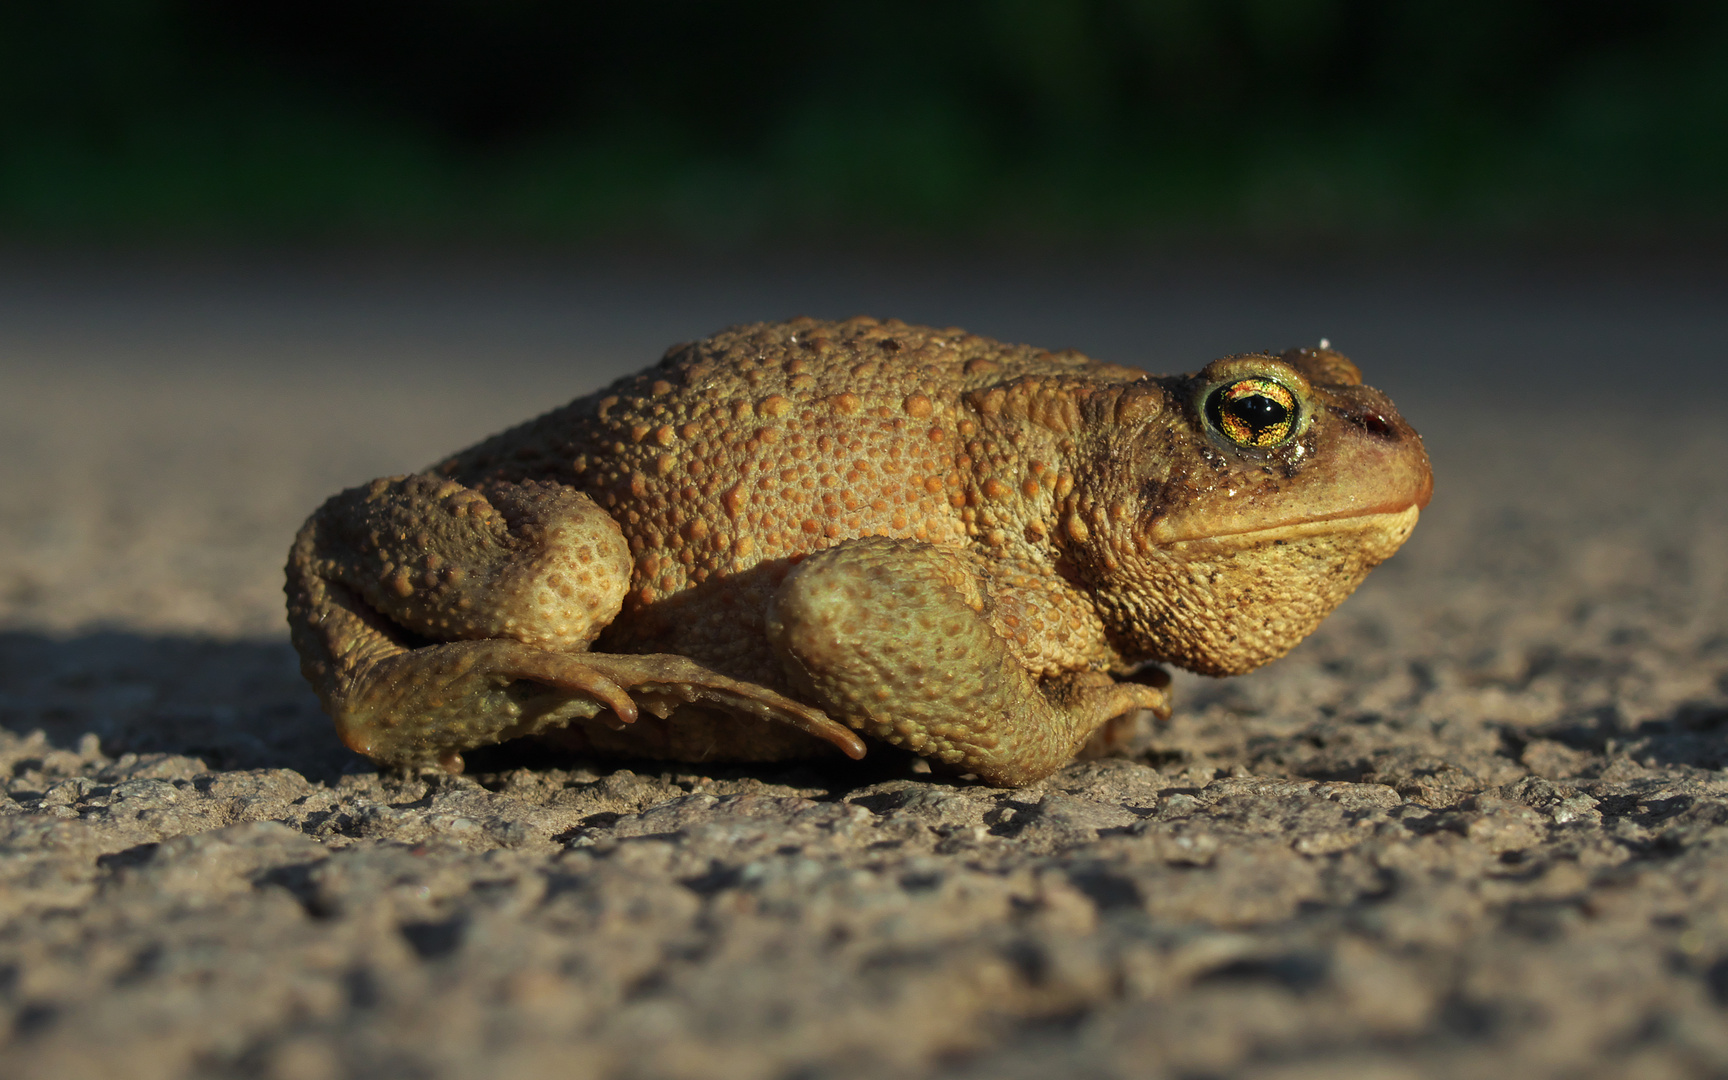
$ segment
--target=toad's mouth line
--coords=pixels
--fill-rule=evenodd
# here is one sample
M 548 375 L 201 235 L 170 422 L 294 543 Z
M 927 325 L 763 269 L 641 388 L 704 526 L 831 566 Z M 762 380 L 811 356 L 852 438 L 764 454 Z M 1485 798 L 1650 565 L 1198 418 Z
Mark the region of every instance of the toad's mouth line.
M 1231 547 L 1321 536 L 1336 535 L 1342 532 L 1407 532 L 1413 529 L 1420 512 L 1419 505 L 1411 504 L 1399 509 L 1371 508 L 1342 510 L 1333 514 L 1309 517 L 1289 523 L 1235 530 L 1207 531 L 1203 534 L 1172 538 L 1154 537 L 1158 547 L 1201 546 L 1228 541 Z

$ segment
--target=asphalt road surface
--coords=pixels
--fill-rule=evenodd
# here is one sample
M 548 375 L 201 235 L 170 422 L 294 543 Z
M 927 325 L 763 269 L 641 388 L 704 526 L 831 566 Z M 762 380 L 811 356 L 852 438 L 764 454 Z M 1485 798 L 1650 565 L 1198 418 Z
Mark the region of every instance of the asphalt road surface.
M 751 256 L 8 255 L 0 263 L 0 870 L 0 1076 L 802 1078 L 1728 1076 L 1728 280 L 1706 259 L 1553 255 L 1542 258 L 843 254 L 796 250 Z M 891 753 L 844 766 L 703 768 L 490 752 L 456 780 L 383 777 L 337 745 L 286 644 L 279 571 L 294 528 L 325 495 L 374 476 L 407 470 L 657 359 L 664 347 L 738 321 L 861 313 L 895 316 L 1172 371 L 1222 355 L 1331 339 L 1428 438 L 1437 492 L 1412 541 L 1302 647 L 1257 674 L 1223 682 L 1179 676 L 1177 716 L 1145 731 L 1134 755 L 1075 765 L 1030 790 L 1002 791 L 922 774 Z

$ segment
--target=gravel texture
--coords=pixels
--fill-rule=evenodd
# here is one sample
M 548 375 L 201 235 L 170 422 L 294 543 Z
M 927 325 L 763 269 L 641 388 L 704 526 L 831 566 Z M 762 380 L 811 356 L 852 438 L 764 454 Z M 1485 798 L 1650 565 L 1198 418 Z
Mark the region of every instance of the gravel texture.
M 1728 456 L 1718 383 L 1681 395 L 1644 392 L 1662 357 L 1639 361 L 1625 391 L 1525 396 L 1560 367 L 1509 373 L 1494 393 L 1434 385 L 1420 405 L 1392 392 L 1429 439 L 1437 496 L 1410 544 L 1292 656 L 1241 680 L 1178 679 L 1176 717 L 1146 730 L 1135 755 L 1073 765 L 1036 787 L 1008 792 L 935 777 L 880 747 L 861 765 L 708 768 L 548 757 L 510 747 L 475 755 L 463 778 L 381 776 L 339 747 L 297 671 L 281 625 L 279 567 L 294 526 L 325 493 L 370 475 L 408 468 L 583 389 L 629 361 L 537 374 L 538 344 L 470 366 L 449 359 L 474 344 L 307 320 L 334 301 L 285 302 L 274 278 L 239 302 L 172 305 L 143 274 L 98 289 L 73 276 L 28 299 L 14 274 L 0 298 L 34 315 L 10 325 L 0 416 L 0 759 L 0 1074 L 9 1077 L 800 1077 L 1728 1077 Z M 1012 337 L 981 308 L 973 329 Z M 183 287 L 207 302 L 218 274 Z

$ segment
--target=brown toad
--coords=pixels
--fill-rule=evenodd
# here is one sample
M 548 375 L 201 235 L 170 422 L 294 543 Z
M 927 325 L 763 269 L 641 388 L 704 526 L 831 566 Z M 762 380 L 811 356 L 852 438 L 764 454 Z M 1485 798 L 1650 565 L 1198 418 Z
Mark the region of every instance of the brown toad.
M 349 747 L 380 762 L 460 769 L 462 749 L 549 732 L 591 750 L 684 760 L 774 760 L 839 750 L 861 758 L 864 733 L 1003 786 L 1037 781 L 1141 709 L 1168 712 L 1159 660 L 1216 676 L 1244 672 L 1287 652 L 1407 538 L 1432 487 L 1422 441 L 1345 357 L 1322 348 L 1229 357 L 1190 375 L 1168 377 L 946 330 L 861 319 L 746 325 L 670 351 L 657 366 L 487 440 L 416 475 L 377 480 L 329 499 L 300 532 L 288 561 L 288 616 L 303 668 Z

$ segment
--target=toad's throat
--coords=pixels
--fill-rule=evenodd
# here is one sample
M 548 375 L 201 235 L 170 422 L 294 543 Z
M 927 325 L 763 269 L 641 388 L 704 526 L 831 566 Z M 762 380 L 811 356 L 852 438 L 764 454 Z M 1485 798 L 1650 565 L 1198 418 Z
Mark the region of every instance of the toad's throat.
M 1307 516 L 1297 521 L 1232 529 L 1227 527 L 1195 530 L 1187 535 L 1171 535 L 1165 528 L 1167 522 L 1160 522 L 1151 529 L 1151 541 L 1161 548 L 1180 546 L 1190 549 L 1212 546 L 1239 548 L 1344 533 L 1386 533 L 1407 535 L 1414 527 L 1420 512 L 1420 504 L 1407 504 L 1401 507 L 1358 507 L 1341 509 L 1333 513 Z

